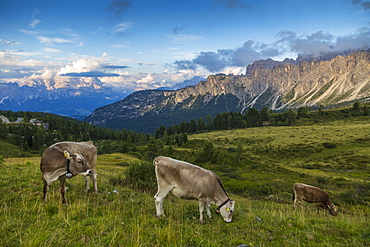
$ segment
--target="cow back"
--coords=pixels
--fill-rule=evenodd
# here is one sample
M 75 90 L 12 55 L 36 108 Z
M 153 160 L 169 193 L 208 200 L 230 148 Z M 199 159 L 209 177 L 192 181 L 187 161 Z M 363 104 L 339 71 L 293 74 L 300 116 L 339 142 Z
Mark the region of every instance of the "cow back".
M 172 191 L 176 196 L 187 199 L 195 199 L 203 197 L 213 197 L 217 192 L 226 193 L 223 188 L 220 180 L 218 176 L 213 172 L 192 164 L 167 157 L 160 156 L 153 160 L 153 164 L 154 163 L 157 176 L 161 183 L 174 186 L 174 190 Z
M 299 183 L 295 183 L 297 184 L 294 184 L 294 189 L 299 197 L 302 197 L 302 199 L 308 202 L 315 203 L 320 202 L 326 204 L 328 204 L 330 202 L 329 195 L 324 191 L 316 187 L 304 184 Z

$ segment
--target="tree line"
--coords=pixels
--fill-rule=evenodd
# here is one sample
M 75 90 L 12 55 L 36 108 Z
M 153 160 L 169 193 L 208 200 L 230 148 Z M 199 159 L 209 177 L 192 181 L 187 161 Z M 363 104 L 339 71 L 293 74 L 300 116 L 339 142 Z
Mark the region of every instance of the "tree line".
M 99 154 L 117 152 L 136 152 L 140 146 L 146 146 L 146 154 L 149 158 L 155 154 L 166 145 L 182 146 L 188 142 L 188 134 L 207 131 L 226 130 L 266 126 L 280 126 L 293 125 L 307 121 L 314 121 L 314 122 L 344 118 L 352 116 L 368 116 L 370 113 L 368 105 L 355 102 L 352 107 L 335 110 L 324 110 L 321 105 L 315 112 L 309 107 L 302 107 L 296 110 L 289 109 L 281 113 L 274 113 L 269 108 L 264 108 L 259 111 L 253 108 L 249 109 L 243 113 L 237 112 L 231 112 L 219 113 L 212 119 L 209 114 L 204 120 L 201 116 L 198 120 L 192 119 L 188 122 L 182 122 L 177 125 L 174 124 L 167 127 L 163 125 L 157 128 L 154 135 L 150 135 L 145 133 L 139 133 L 129 130 L 123 129 L 119 131 L 92 125 L 88 123 L 74 119 L 53 114 L 40 112 L 16 112 L 0 110 L 0 114 L 8 118 L 12 123 L 5 124 L 0 121 L 0 139 L 32 154 L 40 154 L 47 146 L 60 141 L 82 141 L 93 140 L 98 147 Z M 37 119 L 49 124 L 47 129 L 28 123 L 30 119 Z M 20 123 L 13 123 L 19 118 L 24 118 Z M 5 157 L 10 156 L 2 154 Z M 168 152 L 172 152 L 169 148 Z
M 353 116 L 370 116 L 370 109 L 367 104 L 361 105 L 361 102 L 355 102 L 352 107 L 335 110 L 324 110 L 324 106 L 320 105 L 317 110 L 313 110 L 313 107 L 301 107 L 296 110 L 288 109 L 281 113 L 274 113 L 271 109 L 265 108 L 259 111 L 256 109 L 250 108 L 243 113 L 237 112 L 230 112 L 218 113 L 213 119 L 209 114 L 204 120 L 201 116 L 198 120 L 192 119 L 188 122 L 182 122 L 178 125 L 174 124 L 168 127 L 163 125 L 156 129 L 155 134 L 156 140 L 161 138 L 167 140 L 168 136 L 185 133 L 190 134 L 207 131 L 218 130 L 228 130 L 266 126 L 290 126 L 295 125 L 299 122 L 309 121 L 316 122 L 345 118 Z

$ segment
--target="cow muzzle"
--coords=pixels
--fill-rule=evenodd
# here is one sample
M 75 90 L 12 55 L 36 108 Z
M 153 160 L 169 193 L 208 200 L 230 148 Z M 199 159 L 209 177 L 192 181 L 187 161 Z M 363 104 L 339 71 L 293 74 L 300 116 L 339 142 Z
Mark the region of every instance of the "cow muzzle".
M 84 173 L 80 173 L 80 175 L 87 176 L 91 176 L 92 172 L 92 170 L 90 169 L 85 172 Z
M 227 224 L 228 223 L 232 222 L 232 219 L 228 218 L 224 218 L 224 220 Z

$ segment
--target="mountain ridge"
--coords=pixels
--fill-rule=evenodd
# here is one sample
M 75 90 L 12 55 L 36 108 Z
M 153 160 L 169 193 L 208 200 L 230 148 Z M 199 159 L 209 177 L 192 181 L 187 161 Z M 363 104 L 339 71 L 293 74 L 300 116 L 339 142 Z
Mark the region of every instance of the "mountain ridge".
M 47 112 L 65 116 L 72 116 L 81 120 L 93 112 L 94 109 L 114 102 L 127 96 L 127 93 L 119 92 L 104 86 L 102 82 L 97 78 L 70 78 L 42 79 L 31 79 L 22 80 L 18 83 L 0 83 L 0 109 L 4 110 L 21 111 L 32 111 Z
M 368 101 L 370 97 L 370 50 L 355 52 L 345 56 L 339 55 L 327 59 L 302 61 L 295 65 L 291 60 L 287 63 L 268 61 L 270 68 L 261 67 L 258 63 L 263 63 L 258 61 L 246 68 L 246 75 L 228 75 L 220 74 L 208 76 L 207 81 L 201 81 L 196 85 L 173 91 L 160 91 L 150 90 L 135 92 L 124 99 L 109 105 L 98 108 L 84 120 L 92 124 L 107 127 L 120 129 L 124 128 L 151 133 L 162 124 L 167 125 L 205 116 L 209 115 L 213 116 L 221 112 L 238 111 L 243 113 L 246 109 L 251 108 L 261 109 L 265 107 L 274 110 L 283 110 L 289 108 L 298 108 L 304 106 L 311 106 L 324 105 L 333 107 L 350 103 L 356 100 Z M 141 122 L 146 122 L 145 127 Z

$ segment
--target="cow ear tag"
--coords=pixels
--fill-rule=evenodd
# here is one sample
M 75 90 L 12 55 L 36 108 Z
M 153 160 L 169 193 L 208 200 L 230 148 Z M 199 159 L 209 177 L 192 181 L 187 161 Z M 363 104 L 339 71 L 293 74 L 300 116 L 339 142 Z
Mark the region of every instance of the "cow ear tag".
M 69 153 L 66 151 L 64 151 L 64 157 L 67 158 L 69 157 Z
M 226 211 L 230 211 L 230 209 L 228 208 L 226 208 Z

